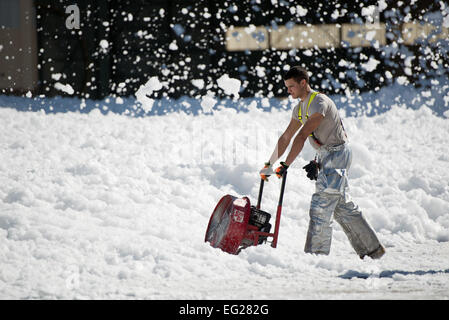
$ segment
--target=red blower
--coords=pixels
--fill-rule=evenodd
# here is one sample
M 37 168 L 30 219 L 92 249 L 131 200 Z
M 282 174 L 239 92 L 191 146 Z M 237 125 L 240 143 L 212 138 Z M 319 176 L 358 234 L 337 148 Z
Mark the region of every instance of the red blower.
M 270 220 L 271 216 L 268 212 L 262 211 L 260 207 L 264 184 L 264 179 L 261 180 L 258 198 L 257 206 L 252 206 L 248 197 L 239 198 L 231 195 L 226 195 L 220 199 L 212 214 L 206 231 L 205 242 L 209 242 L 212 247 L 219 248 L 223 251 L 232 254 L 239 254 L 240 251 L 250 246 L 256 246 L 265 242 L 270 237 L 272 237 L 271 247 L 276 248 L 277 244 L 281 214 L 283 197 L 285 187 L 287 172 L 285 172 L 282 179 L 281 189 L 278 204 L 274 232 L 270 233 L 271 227 Z

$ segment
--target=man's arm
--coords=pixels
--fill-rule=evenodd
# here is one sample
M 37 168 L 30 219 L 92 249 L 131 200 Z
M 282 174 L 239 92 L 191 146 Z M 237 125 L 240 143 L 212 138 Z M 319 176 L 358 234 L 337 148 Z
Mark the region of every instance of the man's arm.
M 270 158 L 269 162 L 271 165 L 275 163 L 284 153 L 290 143 L 290 142 L 292 138 L 295 134 L 301 127 L 302 126 L 301 122 L 295 119 L 291 119 L 291 120 L 288 126 L 284 132 L 280 137 L 273 153 L 271 157 Z
M 321 113 L 315 113 L 310 116 L 301 130 L 295 138 L 291 149 L 285 161 L 286 165 L 290 166 L 302 150 L 305 142 L 308 137 L 319 125 L 324 117 Z

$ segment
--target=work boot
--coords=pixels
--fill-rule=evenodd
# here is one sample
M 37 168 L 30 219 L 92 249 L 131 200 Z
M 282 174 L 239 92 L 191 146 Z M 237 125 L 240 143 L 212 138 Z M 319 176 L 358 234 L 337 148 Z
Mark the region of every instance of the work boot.
M 373 259 L 380 259 L 385 253 L 385 249 L 381 244 L 377 249 L 372 252 L 368 254 L 365 254 L 359 255 L 360 259 L 362 259 L 363 260 L 365 256 L 368 256 L 372 258 Z
M 374 259 L 380 259 L 385 253 L 386 252 L 384 247 L 381 244 L 375 251 L 367 255 L 371 258 Z

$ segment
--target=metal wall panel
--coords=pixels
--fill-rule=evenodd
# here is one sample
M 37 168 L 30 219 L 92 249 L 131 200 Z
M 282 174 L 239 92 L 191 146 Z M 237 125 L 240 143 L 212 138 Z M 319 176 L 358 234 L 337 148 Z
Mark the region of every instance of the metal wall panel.
M 29 91 L 35 91 L 38 83 L 37 60 L 37 38 L 34 7 L 32 0 L 1 0 L 0 5 L 0 90 L 5 93 L 23 93 Z

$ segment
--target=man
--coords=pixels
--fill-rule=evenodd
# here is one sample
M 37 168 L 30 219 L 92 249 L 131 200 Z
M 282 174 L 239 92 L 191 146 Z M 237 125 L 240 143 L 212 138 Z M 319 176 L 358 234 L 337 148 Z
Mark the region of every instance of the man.
M 279 139 L 276 147 L 270 159 L 260 173 L 262 179 L 266 180 L 272 171 L 271 167 L 285 152 L 295 134 L 301 129 L 294 139 L 291 149 L 285 160 L 276 170 L 276 174 L 280 179 L 302 150 L 307 138 L 317 152 L 316 158 L 303 168 L 307 171 L 307 176 L 312 180 L 316 180 L 316 190 L 312 196 L 309 214 L 310 219 L 305 248 L 305 253 L 324 254 L 329 255 L 332 235 L 332 216 L 341 225 L 351 244 L 361 259 L 367 256 L 377 260 L 385 253 L 385 249 L 380 243 L 373 230 L 365 220 L 359 208 L 350 198 L 348 191 L 347 172 L 351 164 L 352 154 L 344 128 L 335 104 L 330 98 L 323 94 L 312 90 L 309 84 L 309 78 L 307 70 L 298 66 L 294 66 L 284 75 L 284 83 L 293 99 L 301 100 L 293 110 L 292 117 L 288 126 Z

